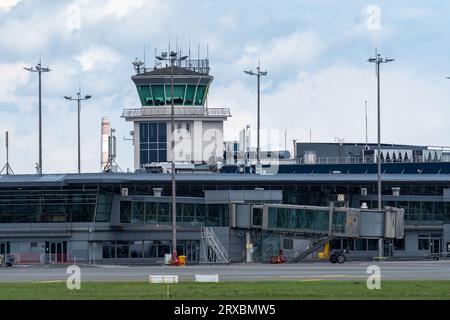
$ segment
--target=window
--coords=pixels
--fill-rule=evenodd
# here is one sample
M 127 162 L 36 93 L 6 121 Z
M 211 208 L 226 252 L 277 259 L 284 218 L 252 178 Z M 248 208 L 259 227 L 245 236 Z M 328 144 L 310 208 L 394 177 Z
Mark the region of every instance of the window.
M 130 257 L 133 258 L 142 258 L 143 256 L 143 245 L 142 241 L 133 241 L 135 242 L 131 242 L 129 247 L 130 253 Z
M 430 239 L 429 235 L 419 235 L 418 240 L 418 250 L 430 250 Z
M 167 127 L 166 123 L 140 123 L 140 162 L 141 166 L 154 162 L 167 162 Z
M 450 252 L 450 242 L 447 242 L 447 252 Z
M 141 85 L 137 87 L 141 102 L 142 106 L 152 106 L 153 104 L 153 100 L 151 92 L 150 87 L 146 85 Z
M 405 240 L 403 239 L 394 239 L 393 242 L 393 249 L 396 250 L 405 250 Z
M 373 250 L 371 251 L 378 250 L 378 240 L 376 239 L 368 239 L 368 250 Z
M 355 250 L 362 251 L 366 251 L 367 249 L 367 239 L 356 239 L 355 242 Z
M 283 241 L 283 249 L 288 250 L 293 250 L 293 239 L 288 238 L 284 238 Z
M 184 104 L 192 106 L 194 102 L 194 98 L 196 87 L 195 85 L 188 85 L 186 91 L 185 99 Z
M 174 104 L 177 105 L 183 105 L 185 94 L 186 86 L 184 85 L 174 85 Z M 170 105 L 171 103 L 171 86 L 170 84 L 165 86 L 166 98 L 166 105 Z
M 155 106 L 160 106 L 165 104 L 165 100 L 164 87 L 163 85 L 153 85 L 151 86 L 152 92 L 152 94 Z
M 252 221 L 253 226 L 262 226 L 262 213 L 263 209 L 261 208 L 253 208 L 253 212 Z
M 132 210 L 131 207 L 131 201 L 121 201 L 120 204 L 120 223 L 131 223 Z
M 195 97 L 195 105 L 203 105 L 206 93 L 206 86 L 202 85 L 199 85 L 197 88 L 196 94 Z
M 330 244 L 331 249 L 334 250 L 341 250 L 342 248 L 342 239 L 333 239 Z

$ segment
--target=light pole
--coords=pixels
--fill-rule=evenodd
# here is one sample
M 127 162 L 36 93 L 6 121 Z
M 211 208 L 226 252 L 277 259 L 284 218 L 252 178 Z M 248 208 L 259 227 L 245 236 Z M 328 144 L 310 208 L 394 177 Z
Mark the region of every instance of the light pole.
M 176 62 L 179 62 L 188 58 L 188 56 L 177 57 L 179 55 L 175 52 L 170 52 L 167 58 L 167 53 L 162 53 L 162 55 L 155 58 L 161 61 L 170 61 L 171 88 L 171 175 L 172 197 L 172 264 L 176 263 L 178 259 L 177 251 L 176 226 L 176 191 L 175 168 L 175 136 L 174 132 L 175 126 L 174 97 L 174 69 L 176 65 Z
M 244 71 L 246 74 L 257 77 L 257 167 L 259 171 L 260 163 L 260 78 L 261 76 L 265 76 L 267 75 L 267 71 L 261 71 L 260 68 L 260 61 L 257 68 L 257 72 L 255 74 L 252 70 L 248 71 Z
M 91 97 L 90 95 L 86 95 L 83 99 L 81 96 L 81 90 L 80 88 L 75 99 L 70 96 L 64 96 L 64 98 L 70 101 L 77 101 L 78 113 L 78 173 L 81 173 L 81 165 L 80 136 L 80 119 L 81 105 L 81 101 L 85 100 L 89 100 Z
M 388 63 L 394 61 L 394 59 L 382 58 L 380 54 L 377 53 L 375 58 L 369 58 L 368 62 L 376 64 L 377 88 L 377 145 L 378 143 L 377 150 L 378 154 L 377 155 L 377 171 L 378 193 L 378 210 L 382 210 L 382 200 L 381 177 L 381 122 L 380 99 L 380 67 L 381 63 Z M 379 256 L 382 257 L 383 255 L 383 238 L 379 238 Z
M 38 164 L 39 166 L 38 170 L 38 174 L 42 174 L 42 97 L 41 92 L 42 88 L 41 79 L 41 74 L 44 73 L 49 72 L 52 70 L 47 67 L 42 67 L 41 63 L 41 59 L 38 64 L 34 67 L 27 68 L 23 68 L 29 72 L 38 73 L 39 83 L 39 160 Z

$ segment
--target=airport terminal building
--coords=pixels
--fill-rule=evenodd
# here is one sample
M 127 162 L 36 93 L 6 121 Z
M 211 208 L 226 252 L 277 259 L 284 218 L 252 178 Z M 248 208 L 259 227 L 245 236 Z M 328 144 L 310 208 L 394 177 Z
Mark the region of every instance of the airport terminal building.
M 149 70 L 138 61 L 134 63 L 136 73 L 133 77 L 142 106 L 123 110 L 123 118 L 132 123 L 135 173 L 119 173 L 114 165 L 115 148 L 111 146 L 112 137 L 103 126 L 102 173 L 70 174 L 0 175 L 0 255 L 14 255 L 19 263 L 40 263 L 78 261 L 93 263 L 162 263 L 166 255 L 172 253 L 171 175 L 167 170 L 167 163 L 176 162 L 177 253 L 186 256 L 189 263 L 268 262 L 281 252 L 291 261 L 317 257 L 317 251 L 326 243 L 330 243 L 332 250 L 352 250 L 348 257 L 369 258 L 379 255 L 380 249 L 387 258 L 421 258 L 438 253 L 450 253 L 450 149 L 400 145 L 382 145 L 382 189 L 383 211 L 377 211 L 377 149 L 373 144 L 316 143 L 296 143 L 292 159 L 284 152 L 266 152 L 262 159 L 262 170 L 256 170 L 254 156 L 247 147 L 227 149 L 227 143 L 223 141 L 223 124 L 231 114 L 229 108 L 211 108 L 207 103 L 207 94 L 213 77 L 209 75 L 209 60 L 193 60 L 189 58 L 168 66 L 157 65 Z M 176 151 L 172 160 L 170 123 L 172 102 L 174 106 Z

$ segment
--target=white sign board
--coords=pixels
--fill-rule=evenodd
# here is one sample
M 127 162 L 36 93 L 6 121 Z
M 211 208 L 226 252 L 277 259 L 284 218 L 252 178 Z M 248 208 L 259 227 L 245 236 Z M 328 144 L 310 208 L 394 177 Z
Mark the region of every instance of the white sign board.
M 149 275 L 149 283 L 160 283 L 167 284 L 174 283 L 178 283 L 178 276 L 174 275 Z
M 195 282 L 207 282 L 218 283 L 219 281 L 219 275 L 217 274 L 213 275 L 195 275 Z

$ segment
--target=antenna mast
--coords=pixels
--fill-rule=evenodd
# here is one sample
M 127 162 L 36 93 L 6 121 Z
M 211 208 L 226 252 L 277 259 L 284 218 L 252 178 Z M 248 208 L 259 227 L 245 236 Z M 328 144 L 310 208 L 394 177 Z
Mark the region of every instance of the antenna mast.
M 368 124 L 367 107 L 367 99 L 365 102 L 365 132 L 366 144 L 366 148 L 368 144 Z
M 4 170 L 7 176 L 8 175 L 11 173 L 14 174 L 14 173 L 9 163 L 9 135 L 7 130 L 5 133 L 6 157 L 6 163 L 0 172 L 0 174 L 3 173 Z

